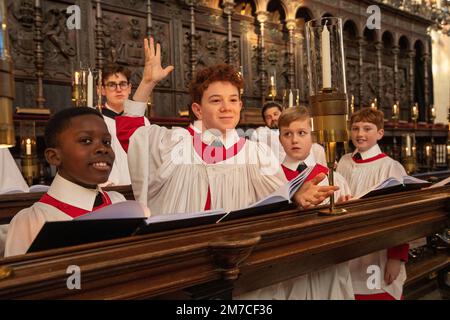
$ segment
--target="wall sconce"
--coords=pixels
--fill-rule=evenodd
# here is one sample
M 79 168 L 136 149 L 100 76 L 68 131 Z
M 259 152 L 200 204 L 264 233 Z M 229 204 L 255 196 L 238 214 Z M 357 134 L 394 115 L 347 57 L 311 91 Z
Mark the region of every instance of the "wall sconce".
M 415 134 L 411 133 L 407 133 L 409 134 L 403 134 L 402 137 L 402 163 L 407 173 L 410 174 L 416 171 L 416 162 L 417 152 L 416 147 Z
M 21 161 L 22 173 L 29 186 L 33 185 L 34 180 L 38 178 L 40 172 L 39 163 L 37 155 L 37 142 L 35 132 L 35 121 L 27 121 L 25 120 L 20 122 L 20 135 L 21 139 L 20 146 L 21 155 L 20 153 Z

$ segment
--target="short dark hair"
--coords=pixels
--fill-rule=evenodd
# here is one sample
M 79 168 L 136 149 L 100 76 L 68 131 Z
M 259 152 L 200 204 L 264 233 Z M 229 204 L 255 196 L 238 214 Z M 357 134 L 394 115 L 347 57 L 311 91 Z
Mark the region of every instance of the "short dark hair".
M 107 84 L 105 82 L 108 77 L 118 74 L 123 74 L 126 78 L 129 83 L 130 81 L 131 75 L 131 71 L 127 68 L 123 66 L 116 64 L 107 64 L 102 70 L 102 85 L 103 85 Z
M 274 101 L 269 101 L 265 103 L 262 108 L 262 118 L 265 119 L 265 112 L 269 109 L 274 107 L 278 108 L 281 113 L 283 110 L 282 106 L 278 103 Z
M 103 121 L 103 116 L 95 109 L 88 107 L 72 107 L 70 108 L 64 109 L 56 113 L 51 117 L 46 126 L 44 135 L 45 143 L 47 148 L 53 148 L 58 146 L 58 138 L 61 133 L 70 126 L 70 121 L 74 118 L 79 116 L 90 115 L 94 115 L 100 117 Z

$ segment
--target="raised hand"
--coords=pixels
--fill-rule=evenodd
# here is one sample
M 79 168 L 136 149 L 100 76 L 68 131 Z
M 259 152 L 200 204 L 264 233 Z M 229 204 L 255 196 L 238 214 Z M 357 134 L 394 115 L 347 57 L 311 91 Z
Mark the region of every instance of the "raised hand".
M 146 39 L 144 39 L 145 60 L 145 64 L 142 81 L 148 84 L 152 83 L 156 85 L 159 82 L 168 76 L 172 72 L 174 68 L 173 66 L 169 66 L 165 68 L 162 68 L 161 63 L 161 47 L 158 42 L 155 49 L 154 39 L 150 37 L 150 42 Z
M 327 176 L 322 173 L 315 177 L 311 180 L 307 182 L 295 193 L 293 198 L 295 202 L 303 208 L 306 209 L 319 204 L 323 202 L 325 199 L 333 194 L 333 192 L 339 190 L 339 187 L 335 186 L 321 186 L 317 185 Z
M 174 68 L 173 66 L 169 66 L 165 68 L 162 68 L 161 63 L 161 47 L 159 43 L 155 47 L 153 38 L 151 38 L 149 42 L 147 38 L 144 41 L 145 64 L 141 82 L 134 95 L 133 100 L 140 102 L 147 102 L 150 95 L 157 83 L 164 79 L 172 72 Z

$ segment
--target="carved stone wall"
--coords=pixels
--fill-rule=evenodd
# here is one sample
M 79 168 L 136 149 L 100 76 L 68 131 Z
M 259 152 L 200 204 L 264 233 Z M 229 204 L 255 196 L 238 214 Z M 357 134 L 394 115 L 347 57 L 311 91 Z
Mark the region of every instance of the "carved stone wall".
M 151 33 L 162 46 L 163 64 L 174 64 L 175 70 L 171 76 L 157 87 L 153 97 L 155 116 L 168 117 L 177 117 L 180 110 L 186 110 L 190 101 L 187 91 L 193 63 L 196 69 L 207 65 L 229 61 L 231 53 L 231 62 L 237 67 L 242 66 L 245 80 L 244 102 L 247 107 L 261 107 L 262 89 L 269 85 L 270 74 L 275 71 L 277 78 L 277 99 L 281 102 L 283 89 L 289 88 L 289 71 L 291 66 L 295 73 L 294 88 L 299 88 L 301 101 L 307 103 L 308 95 L 306 45 L 304 39 L 304 20 L 300 19 L 298 12 L 307 12 L 313 20 L 326 14 L 342 17 L 345 22 L 351 21 L 351 26 L 346 32 L 345 45 L 347 73 L 347 88 L 349 96 L 354 95 L 356 106 L 368 105 L 373 98 L 379 98 L 382 107 L 388 114 L 395 97 L 400 101 L 403 115 L 407 116 L 411 102 L 411 92 L 410 53 L 417 41 L 421 42 L 429 55 L 427 29 L 430 21 L 381 5 L 383 16 L 382 30 L 375 30 L 370 39 L 365 38 L 366 7 L 374 1 L 339 0 L 329 1 L 298 0 L 286 1 L 275 0 L 235 1 L 231 22 L 231 43 L 228 42 L 227 17 L 224 13 L 223 2 L 218 0 L 189 1 L 175 0 L 159 1 L 153 0 L 152 5 L 152 28 Z M 71 106 L 71 75 L 74 69 L 81 65 L 95 67 L 97 53 L 95 44 L 96 6 L 94 0 L 79 0 L 73 1 L 41 0 L 43 22 L 42 26 L 44 58 L 44 90 L 45 106 L 53 111 Z M 147 34 L 147 0 L 105 0 L 101 1 L 103 24 L 102 32 L 103 56 L 106 62 L 112 62 L 127 66 L 132 70 L 132 82 L 134 89 L 140 81 L 143 63 L 143 39 Z M 34 0 L 8 0 L 11 45 L 16 79 L 16 106 L 36 107 L 36 72 L 34 48 Z M 392 34 L 394 46 L 398 46 L 400 37 L 407 37 L 408 48 L 400 48 L 398 55 L 398 68 L 394 68 L 391 49 L 383 46 L 382 35 L 386 30 Z M 66 26 L 66 8 L 73 3 L 81 7 L 82 30 L 68 30 Z M 289 60 L 289 33 L 286 26 L 287 19 L 293 19 L 297 22 L 294 32 L 294 59 Z M 263 26 L 257 15 L 264 11 L 267 18 Z M 381 71 L 377 65 L 377 50 L 381 50 Z M 190 2 L 194 8 L 194 21 L 191 21 Z M 264 28 L 263 44 L 261 48 L 261 32 Z M 195 35 L 191 37 L 193 23 Z

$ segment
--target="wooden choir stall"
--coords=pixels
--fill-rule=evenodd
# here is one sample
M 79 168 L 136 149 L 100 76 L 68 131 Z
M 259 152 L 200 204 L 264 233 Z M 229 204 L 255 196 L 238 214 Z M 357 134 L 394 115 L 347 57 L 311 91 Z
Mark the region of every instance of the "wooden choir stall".
M 224 222 L 176 229 L 45 251 L 0 260 L 0 299 L 206 299 L 227 298 L 341 262 L 378 250 L 441 232 L 450 224 L 450 186 L 399 193 L 354 201 L 340 206 L 348 210 L 347 214 L 336 216 L 319 216 L 316 210 L 300 211 L 293 207 L 283 211 L 251 216 Z M 449 267 L 449 246 L 435 246 L 432 256 L 407 267 L 408 277 L 405 291 L 425 279 L 439 278 Z M 79 266 L 81 273 L 81 290 L 69 290 L 67 285 L 69 266 Z M 8 221 L 8 216 L 2 215 L 2 222 Z

